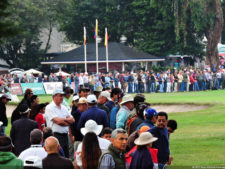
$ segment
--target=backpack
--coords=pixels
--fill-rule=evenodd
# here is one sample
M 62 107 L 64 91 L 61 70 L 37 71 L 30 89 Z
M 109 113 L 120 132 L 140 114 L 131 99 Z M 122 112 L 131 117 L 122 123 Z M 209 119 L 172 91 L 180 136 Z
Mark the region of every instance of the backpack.
M 114 107 L 113 107 L 111 111 L 110 112 L 110 128 L 115 129 L 116 127 L 116 117 L 118 112 L 120 108 L 120 106 L 118 105 Z
M 137 114 L 136 114 L 130 118 L 128 116 L 127 123 L 127 124 L 125 128 L 127 130 L 128 136 L 132 133 L 130 133 L 130 128 L 133 121 L 137 118 Z

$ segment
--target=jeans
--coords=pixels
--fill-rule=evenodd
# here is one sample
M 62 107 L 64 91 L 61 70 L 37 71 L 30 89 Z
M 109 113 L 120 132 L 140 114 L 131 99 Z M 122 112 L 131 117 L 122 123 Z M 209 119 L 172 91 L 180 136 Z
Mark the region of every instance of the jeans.
M 194 91 L 199 91 L 199 87 L 197 82 L 194 82 Z
M 161 93 L 165 92 L 163 91 L 164 85 L 164 83 L 161 83 L 160 85 L 159 83 L 159 89 L 160 93 Z
M 137 93 L 139 92 L 138 87 L 138 83 L 134 83 L 134 92 Z
M 75 93 L 77 93 L 78 95 L 79 84 L 76 84 L 75 82 Z
M 0 136 L 4 136 L 5 134 L 5 132 L 6 126 L 2 126 L 0 132 Z
M 167 169 L 167 165 L 166 164 L 158 163 L 158 169 Z
M 151 86 L 151 92 L 155 92 L 155 83 L 152 83 Z
M 133 82 L 128 82 L 128 93 L 133 93 Z

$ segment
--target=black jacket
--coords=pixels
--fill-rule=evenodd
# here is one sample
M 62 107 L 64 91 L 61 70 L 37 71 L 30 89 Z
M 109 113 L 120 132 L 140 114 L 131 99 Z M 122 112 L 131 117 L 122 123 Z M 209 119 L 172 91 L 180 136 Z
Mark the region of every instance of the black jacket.
M 8 120 L 6 114 L 6 108 L 5 103 L 2 102 L 2 100 L 0 100 L 0 121 L 4 122 L 3 123 L 3 126 L 7 126 L 8 124 Z
M 66 158 L 64 158 L 55 153 L 51 154 L 48 154 L 48 156 L 42 160 L 43 169 L 74 169 L 74 167 L 72 161 Z
M 30 142 L 30 133 L 33 129 L 37 128 L 38 130 L 38 124 L 34 121 L 26 117 L 21 117 L 21 119 L 17 120 L 14 122 L 13 122 L 10 134 L 10 136 L 14 145 L 14 152 L 17 156 L 24 150 L 30 147 L 31 143 Z

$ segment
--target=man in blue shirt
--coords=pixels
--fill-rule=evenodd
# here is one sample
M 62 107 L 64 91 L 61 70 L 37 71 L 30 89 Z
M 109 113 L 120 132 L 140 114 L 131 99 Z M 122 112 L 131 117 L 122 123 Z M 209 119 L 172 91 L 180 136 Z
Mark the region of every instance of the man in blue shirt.
M 159 112 L 157 116 L 156 127 L 151 128 L 149 131 L 153 136 L 158 138 L 158 140 L 153 143 L 152 147 L 158 149 L 158 156 L 157 154 L 158 160 L 158 168 L 161 169 L 165 169 L 165 166 L 167 162 L 168 164 L 170 152 L 169 147 L 168 131 L 166 126 L 167 124 L 168 117 L 167 113 L 163 112 Z
M 97 105 L 97 100 L 95 95 L 90 95 L 87 97 L 88 109 L 88 110 L 82 113 L 78 123 L 77 128 L 79 131 L 85 125 L 86 121 L 90 120 L 90 119 L 95 121 L 98 125 L 103 125 L 103 128 L 108 127 L 109 127 L 109 120 L 107 114 L 104 110 L 99 109 L 96 105 Z
M 148 126 L 150 129 L 154 127 L 155 127 L 155 125 L 157 118 L 157 114 L 158 114 L 155 109 L 151 108 L 147 108 L 144 112 L 145 118 L 144 122 L 141 123 L 137 128 L 137 130 L 144 126 Z

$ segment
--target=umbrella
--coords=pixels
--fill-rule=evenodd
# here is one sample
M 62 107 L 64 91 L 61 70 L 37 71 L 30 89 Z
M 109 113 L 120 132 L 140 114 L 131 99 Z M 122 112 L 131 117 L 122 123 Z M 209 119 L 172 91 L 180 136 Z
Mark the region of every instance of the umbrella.
M 42 72 L 34 69 L 30 69 L 28 70 L 23 73 L 29 74 L 33 74 L 31 73 L 36 74 L 40 74 L 44 72 Z
M 67 73 L 62 71 L 60 71 L 56 73 L 55 73 L 58 77 L 60 74 L 61 73 L 62 76 L 67 76 L 71 75 Z

